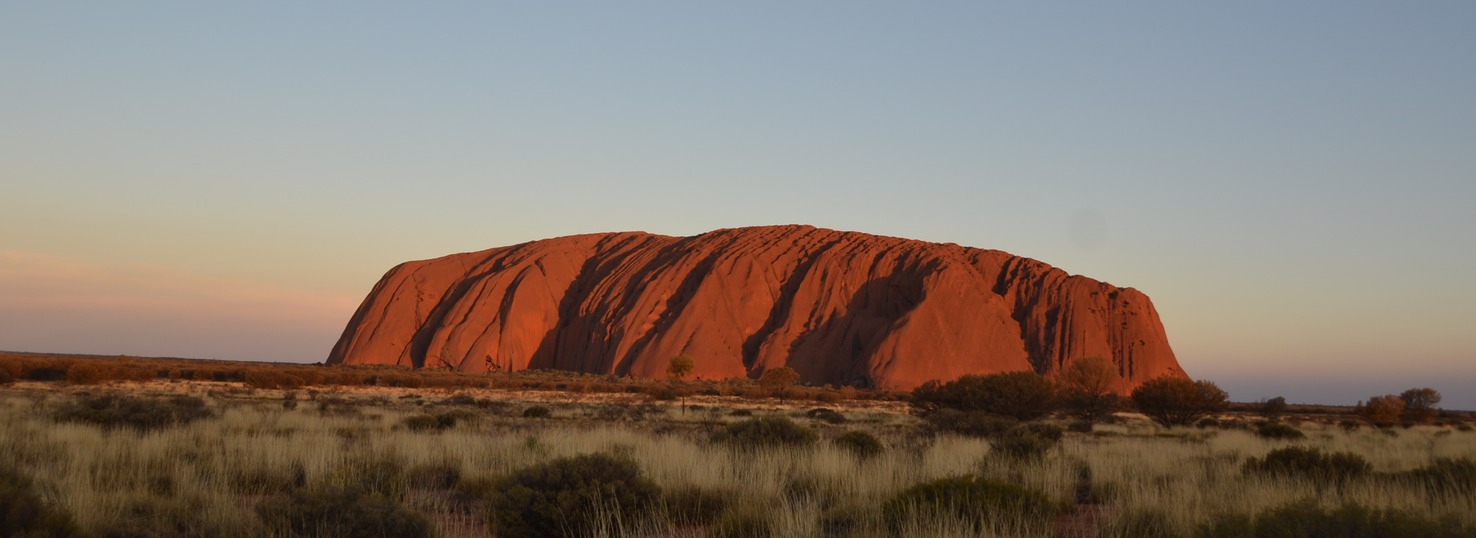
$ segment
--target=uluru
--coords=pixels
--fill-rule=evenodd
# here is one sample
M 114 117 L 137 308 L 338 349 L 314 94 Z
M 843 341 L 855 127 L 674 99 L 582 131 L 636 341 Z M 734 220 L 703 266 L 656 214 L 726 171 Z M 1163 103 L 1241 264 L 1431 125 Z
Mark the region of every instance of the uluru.
M 328 364 L 382 364 L 467 371 L 553 369 L 662 378 L 673 356 L 685 355 L 694 359 L 693 378 L 759 377 L 765 370 L 788 366 L 800 373 L 802 382 L 906 390 L 930 380 L 950 380 L 964 375 L 1030 370 L 1049 376 L 1076 359 L 1102 356 L 1118 367 L 1124 391 L 1158 376 L 1184 377 L 1150 298 L 1133 288 L 1121 288 L 1007 252 L 795 225 L 723 229 L 688 237 L 626 232 L 568 236 L 399 264 L 382 277 L 354 314 L 328 358 Z

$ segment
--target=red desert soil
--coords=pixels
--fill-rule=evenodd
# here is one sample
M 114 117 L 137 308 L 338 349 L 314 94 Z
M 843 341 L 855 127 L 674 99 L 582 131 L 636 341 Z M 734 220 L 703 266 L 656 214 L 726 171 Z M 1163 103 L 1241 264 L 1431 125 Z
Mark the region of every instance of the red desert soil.
M 1108 358 L 1120 369 L 1123 392 L 1160 375 L 1184 377 L 1151 301 L 1143 293 L 1064 272 L 1044 263 L 998 251 L 802 226 L 776 226 L 719 230 L 687 238 L 632 232 L 571 236 L 399 264 L 384 276 L 354 314 L 328 360 L 328 364 L 387 364 L 474 372 L 550 368 L 604 374 L 664 377 L 671 358 L 684 353 L 694 359 L 693 378 L 756 377 L 765 370 L 786 366 L 799 371 L 804 382 L 908 390 L 928 380 L 1029 369 L 1049 376 L 1074 360 L 1096 356 Z

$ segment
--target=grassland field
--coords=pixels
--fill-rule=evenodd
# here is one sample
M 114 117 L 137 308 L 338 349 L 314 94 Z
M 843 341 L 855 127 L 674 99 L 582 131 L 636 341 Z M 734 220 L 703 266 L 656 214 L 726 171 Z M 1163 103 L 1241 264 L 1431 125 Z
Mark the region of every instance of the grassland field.
M 942 432 L 911 414 L 903 396 L 811 387 L 769 398 L 739 382 L 672 389 L 659 383 L 551 374 L 501 378 L 379 369 L 332 371 L 286 379 L 244 371 L 216 376 L 230 365 L 128 358 L 87 358 L 0 354 L 12 381 L 0 386 L 0 467 L 22 491 L 73 522 L 77 536 L 292 536 L 317 534 L 296 507 L 330 492 L 359 491 L 373 514 L 399 513 L 436 537 L 494 536 L 494 492 L 509 475 L 564 457 L 605 453 L 633 463 L 660 492 L 654 503 L 639 512 L 597 511 L 588 525 L 557 530 L 576 536 L 1029 536 L 1255 536 L 1267 515 L 1295 511 L 1467 537 L 1476 529 L 1476 479 L 1460 465 L 1476 460 L 1476 433 L 1467 414 L 1447 414 L 1437 424 L 1390 428 L 1354 427 L 1333 408 L 1292 409 L 1281 421 L 1304 434 L 1304 439 L 1267 439 L 1248 426 L 1261 418 L 1231 411 L 1204 428 L 1163 428 L 1131 412 L 1083 429 L 1058 418 L 1044 420 L 1069 430 L 1037 458 L 1006 457 L 991 440 Z M 1043 494 L 1053 508 L 1046 518 L 967 507 L 898 508 L 897 497 L 920 484 L 961 475 Z M 1350 454 L 1367 461 L 1368 471 L 1345 476 L 1252 472 L 1246 463 L 1288 446 Z M 764 417 L 783 417 L 816 434 L 817 443 L 737 447 L 714 440 L 731 426 Z M 132 417 L 95 420 L 89 414 L 122 398 L 156 403 Z M 880 441 L 881 451 L 862 455 L 838 439 L 858 430 Z M 322 382 L 336 377 L 360 383 Z

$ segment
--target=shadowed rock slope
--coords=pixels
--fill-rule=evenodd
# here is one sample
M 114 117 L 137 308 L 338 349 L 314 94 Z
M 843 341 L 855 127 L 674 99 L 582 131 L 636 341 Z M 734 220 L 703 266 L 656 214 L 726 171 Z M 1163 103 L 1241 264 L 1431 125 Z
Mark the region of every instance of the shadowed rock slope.
M 948 380 L 967 374 L 1033 369 L 1049 376 L 1074 359 L 1096 356 L 1108 358 L 1120 369 L 1124 391 L 1159 375 L 1183 376 L 1150 298 L 1132 288 L 1119 288 L 1005 252 L 801 226 L 778 226 L 718 230 L 689 238 L 630 232 L 571 236 L 399 264 L 380 280 L 349 322 L 327 361 L 331 364 L 386 364 L 471 371 L 547 368 L 662 378 L 672 357 L 683 353 L 695 359 L 694 378 L 757 377 L 765 370 L 788 365 L 806 381 L 906 390 L 932 379 Z

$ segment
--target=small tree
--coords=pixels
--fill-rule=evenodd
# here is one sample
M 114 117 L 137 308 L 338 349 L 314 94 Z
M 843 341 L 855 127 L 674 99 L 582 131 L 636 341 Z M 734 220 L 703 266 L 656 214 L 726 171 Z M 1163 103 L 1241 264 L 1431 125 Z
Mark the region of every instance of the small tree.
M 1224 410 L 1227 406 L 1228 394 L 1212 382 L 1205 380 L 1195 381 L 1183 378 L 1161 377 L 1146 382 L 1133 392 L 1131 398 L 1138 410 L 1156 422 L 1166 427 L 1189 425 L 1206 416 Z
M 1404 404 L 1403 415 L 1406 420 L 1416 423 L 1430 421 L 1438 412 L 1436 406 L 1441 400 L 1439 392 L 1432 388 L 1410 388 L 1399 395 Z
M 768 393 L 782 399 L 791 386 L 799 380 L 800 376 L 798 372 L 791 368 L 787 367 L 782 367 L 764 371 L 761 375 L 758 381 L 759 385 Z
M 1278 421 L 1285 412 L 1287 408 L 1286 398 L 1279 396 L 1267 400 L 1260 405 L 1259 413 L 1268 420 L 1273 421 Z
M 1405 401 L 1396 395 L 1384 395 L 1370 398 L 1366 404 L 1360 404 L 1357 408 L 1358 414 L 1373 425 L 1381 427 L 1388 427 L 1396 424 L 1403 413 L 1405 408 Z
M 1061 402 L 1070 415 L 1092 423 L 1109 416 L 1117 409 L 1117 395 L 1111 391 L 1120 379 L 1116 367 L 1109 361 L 1100 357 L 1089 357 L 1074 361 L 1061 371 L 1057 381 L 1060 387 Z
M 674 357 L 670 360 L 667 371 L 668 376 L 673 379 L 682 380 L 694 369 L 694 360 L 688 355 L 682 354 Z
M 927 413 L 941 408 L 954 409 L 966 412 L 979 412 L 1027 421 L 1043 416 L 1051 411 L 1055 401 L 1055 389 L 1051 382 L 1032 371 L 1018 371 L 987 375 L 966 375 L 947 383 L 927 382 L 913 391 L 913 403 Z
M 694 360 L 689 356 L 685 354 L 681 354 L 672 358 L 669 363 L 667 371 L 669 378 L 680 381 L 684 379 L 694 368 Z M 673 387 L 673 390 L 680 399 L 679 404 L 684 415 L 686 409 L 685 398 L 691 391 L 686 389 L 686 387 Z

